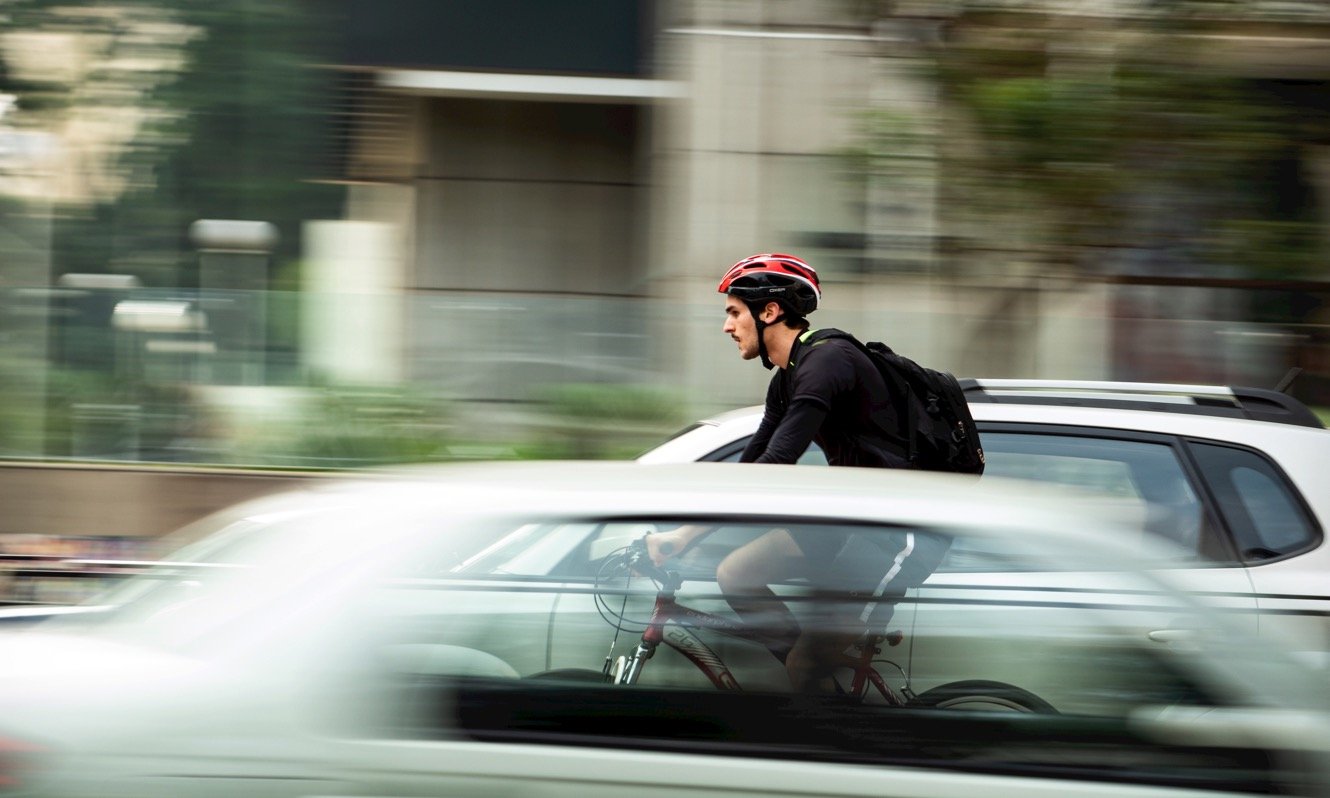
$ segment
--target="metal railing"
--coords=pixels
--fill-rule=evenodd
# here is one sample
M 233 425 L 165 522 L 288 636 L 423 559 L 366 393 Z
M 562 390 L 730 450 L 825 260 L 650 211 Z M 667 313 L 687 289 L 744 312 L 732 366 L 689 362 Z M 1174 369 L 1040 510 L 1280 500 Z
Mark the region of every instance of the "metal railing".
M 143 572 L 159 563 L 154 561 L 138 560 L 111 560 L 72 558 L 56 555 L 0 553 L 0 606 L 38 606 L 78 604 L 88 600 L 127 576 Z

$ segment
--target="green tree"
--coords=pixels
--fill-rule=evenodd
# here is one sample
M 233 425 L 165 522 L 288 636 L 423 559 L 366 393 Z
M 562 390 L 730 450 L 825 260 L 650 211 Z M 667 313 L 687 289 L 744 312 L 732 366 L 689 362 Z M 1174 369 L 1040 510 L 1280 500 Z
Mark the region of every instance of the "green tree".
M 1019 53 L 955 45 L 942 47 L 937 54 L 937 72 L 951 110 L 973 134 L 970 141 L 949 140 L 943 147 L 946 206 L 988 220 L 1014 220 L 1033 239 L 1038 261 L 1056 270 L 1098 269 L 1106 252 L 1127 247 L 1167 251 L 1176 267 L 1234 276 L 1307 277 L 1319 273 L 1322 254 L 1316 198 L 1305 175 L 1304 145 L 1330 134 L 1326 105 L 1309 91 L 1291 97 L 1289 84 L 1228 76 L 1187 64 L 1184 48 L 1168 37 L 1214 5 L 1192 3 L 1157 21 L 1149 34 L 1100 56 L 1075 52 L 1062 58 L 1045 56 L 1065 32 L 1054 31 L 1038 46 Z M 1165 63 L 1154 56 L 1162 48 L 1172 59 Z
M 338 21 L 332 7 L 312 0 L 274 0 L 218 3 L 210 0 L 126 0 L 110 13 L 103 3 L 12 0 L 4 8 L 9 17 L 9 34 L 36 49 L 55 39 L 68 43 L 88 67 L 52 77 L 24 70 L 21 63 L 5 63 L 0 88 L 19 96 L 19 121 L 60 135 L 123 119 L 122 130 L 92 142 L 69 142 L 101 157 L 74 163 L 75 188 L 55 199 L 54 271 L 134 273 L 150 285 L 191 285 L 196 278 L 193 247 L 187 239 L 188 224 L 198 218 L 254 219 L 274 223 L 282 234 L 274 265 L 298 256 L 302 220 L 336 215 L 341 191 L 318 179 L 332 176 L 329 113 L 335 98 L 336 73 L 322 66 L 336 62 Z

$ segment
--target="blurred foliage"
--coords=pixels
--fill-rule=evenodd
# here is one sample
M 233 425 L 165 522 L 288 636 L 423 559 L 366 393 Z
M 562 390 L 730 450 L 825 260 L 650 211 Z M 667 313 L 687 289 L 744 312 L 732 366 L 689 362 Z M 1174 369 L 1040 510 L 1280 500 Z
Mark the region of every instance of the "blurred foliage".
M 1239 219 L 1224 221 L 1216 226 L 1211 250 L 1230 261 L 1240 261 L 1251 265 L 1256 273 L 1283 276 L 1316 276 L 1324 272 L 1323 254 L 1321 248 L 1321 239 L 1324 233 L 1320 226 L 1311 221 L 1289 221 L 1250 219 Z
M 44 415 L 40 402 L 44 392 L 44 370 L 41 365 L 13 356 L 0 357 L 0 454 L 7 456 L 30 456 L 40 454 L 43 445 Z
M 845 178 L 863 184 L 870 180 L 885 181 L 889 184 L 912 173 L 915 164 L 930 163 L 934 159 L 935 144 L 934 137 L 925 120 L 913 115 L 892 110 L 875 109 L 858 114 L 856 144 L 840 149 L 837 154 L 843 159 Z
M 294 387 L 195 386 L 115 373 L 107 369 L 49 367 L 44 363 L 11 355 L 0 358 L 0 457 L 211 464 L 244 467 L 342 469 L 391 464 L 470 459 L 630 459 L 676 430 L 684 422 L 684 402 L 672 392 L 642 386 L 576 384 L 552 386 L 537 392 L 539 408 L 521 423 L 516 434 L 465 420 L 449 401 L 409 387 L 335 384 L 317 381 Z
M 296 393 L 295 408 L 288 408 L 289 415 L 273 418 L 241 419 L 224 436 L 234 443 L 229 459 L 235 465 L 292 467 L 352 468 L 388 464 L 435 461 L 452 459 L 449 448 L 453 433 L 449 410 L 445 402 L 414 391 L 398 387 L 337 385 L 316 387 Z
M 150 384 L 98 370 L 53 367 L 20 358 L 0 358 L 0 455 L 11 457 L 45 456 L 59 458 L 168 460 L 184 426 L 189 424 L 187 392 L 183 386 Z
M 681 396 L 671 391 L 642 385 L 568 384 L 546 386 L 537 392 L 538 400 L 545 409 L 545 419 L 534 440 L 516 445 L 516 456 L 533 459 L 631 459 L 676 430 L 685 420 L 686 404 Z
M 593 419 L 603 422 L 658 422 L 673 423 L 681 417 L 682 398 L 648 386 L 596 384 L 565 384 L 548 386 L 538 392 L 538 400 L 546 404 L 555 416 L 572 419 Z
M 941 53 L 937 71 L 951 105 L 965 124 L 953 130 L 942 150 L 948 208 L 958 207 L 980 219 L 1008 219 L 1032 233 L 1045 262 L 1061 268 L 1098 268 L 1092 248 L 1168 249 L 1171 267 L 1236 276 L 1307 277 L 1322 271 L 1319 214 L 1306 172 L 1305 147 L 1330 137 L 1330 115 L 1313 93 L 1291 98 L 1288 84 L 1237 79 L 1182 66 L 1157 64 L 1143 55 L 1117 51 L 1110 61 L 1083 54 L 1031 63 L 1028 57 L 959 48 Z
M 405 387 L 327 385 L 301 389 L 294 394 L 296 404 L 286 415 L 241 422 L 222 436 L 233 443 L 228 459 L 235 465 L 294 467 L 351 468 L 377 465 L 479 458 L 492 459 L 629 459 L 665 437 L 682 423 L 682 405 L 669 393 L 638 386 L 576 384 L 552 386 L 537 392 L 545 409 L 526 425 L 527 432 L 518 439 L 505 442 L 495 430 L 467 425 L 448 402 Z
M 275 263 L 298 254 L 302 220 L 336 215 L 341 189 L 315 181 L 331 173 L 329 136 L 336 134 L 326 119 L 336 92 L 336 73 L 318 66 L 336 62 L 338 21 L 335 8 L 312 0 L 127 0 L 110 13 L 104 4 L 87 0 L 11 0 L 3 5 L 11 31 L 21 31 L 29 50 L 41 48 L 45 36 L 70 48 L 70 59 L 94 64 L 81 72 L 76 67 L 33 78 L 15 64 L 0 63 L 0 90 L 19 96 L 18 124 L 50 130 L 70 128 L 101 132 L 102 139 L 80 143 L 98 162 L 79 161 L 79 191 L 57 202 L 52 272 L 132 273 L 151 286 L 192 285 L 197 280 L 194 246 L 187 238 L 188 224 L 199 218 L 260 219 L 277 225 L 281 237 Z

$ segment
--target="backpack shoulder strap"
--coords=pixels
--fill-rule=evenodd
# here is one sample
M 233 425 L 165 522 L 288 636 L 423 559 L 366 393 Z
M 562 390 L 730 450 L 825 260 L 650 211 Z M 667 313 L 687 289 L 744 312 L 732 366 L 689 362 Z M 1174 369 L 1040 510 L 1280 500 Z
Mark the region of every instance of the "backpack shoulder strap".
M 798 337 L 804 347 L 812 347 L 836 338 L 847 340 L 868 357 L 883 379 L 888 391 L 895 399 L 898 415 L 904 434 L 894 433 L 875 423 L 881 433 L 890 441 L 898 442 L 903 445 L 905 458 L 913 462 L 917 453 L 916 441 L 912 432 L 918 423 L 918 414 L 913 399 L 913 392 L 908 380 L 886 361 L 895 354 L 891 348 L 880 342 L 864 343 L 849 333 L 835 328 L 809 329 Z
M 851 334 L 836 328 L 821 328 L 819 329 L 810 329 L 805 331 L 799 335 L 799 340 L 806 346 L 814 346 L 827 340 L 834 338 L 840 338 L 858 342 Z
M 836 328 L 823 328 L 821 329 L 810 329 L 800 334 L 798 339 L 804 348 L 812 348 L 820 345 L 831 339 L 843 339 L 849 341 L 861 350 L 867 352 L 865 346 L 852 335 Z
M 841 337 L 849 338 L 851 336 L 833 328 L 826 328 L 822 329 L 810 329 L 805 331 L 798 336 L 801 351 L 813 348 L 832 338 Z M 802 359 L 801 355 L 791 361 L 790 366 L 786 371 L 792 377 Z

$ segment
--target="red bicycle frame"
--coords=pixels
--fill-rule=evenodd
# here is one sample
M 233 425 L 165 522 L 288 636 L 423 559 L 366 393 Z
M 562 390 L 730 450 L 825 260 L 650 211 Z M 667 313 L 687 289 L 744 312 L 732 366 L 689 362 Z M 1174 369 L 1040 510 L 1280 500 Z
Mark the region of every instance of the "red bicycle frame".
M 773 638 L 745 623 L 688 607 L 677 602 L 676 593 L 683 580 L 678 574 L 647 565 L 639 559 L 633 568 L 647 573 L 661 585 L 656 597 L 650 618 L 639 642 L 631 654 L 620 657 L 610 665 L 607 675 L 612 683 L 626 685 L 636 684 L 646 663 L 663 643 L 678 651 L 691 662 L 719 689 L 742 690 L 739 682 L 720 656 L 695 633 L 693 629 L 705 629 L 751 641 L 769 647 Z M 849 695 L 862 700 L 870 684 L 876 688 L 889 705 L 904 705 L 904 700 L 883 679 L 873 666 L 873 658 L 882 651 L 879 644 L 883 640 L 894 647 L 902 639 L 899 631 L 883 635 L 867 635 L 857 644 L 858 654 L 845 656 L 843 664 L 853 672 Z

